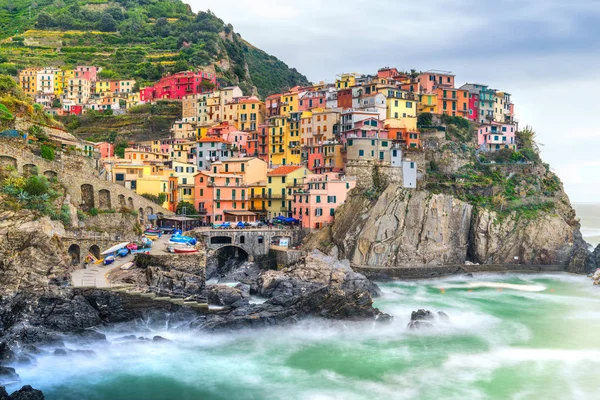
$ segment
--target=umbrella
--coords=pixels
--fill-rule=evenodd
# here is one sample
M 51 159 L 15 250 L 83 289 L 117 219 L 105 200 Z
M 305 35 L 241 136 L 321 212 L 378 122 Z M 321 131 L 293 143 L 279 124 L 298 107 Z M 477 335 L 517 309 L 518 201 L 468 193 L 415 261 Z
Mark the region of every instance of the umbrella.
M 108 249 L 102 252 L 101 255 L 104 255 L 113 253 L 127 246 L 130 242 L 123 242 Z

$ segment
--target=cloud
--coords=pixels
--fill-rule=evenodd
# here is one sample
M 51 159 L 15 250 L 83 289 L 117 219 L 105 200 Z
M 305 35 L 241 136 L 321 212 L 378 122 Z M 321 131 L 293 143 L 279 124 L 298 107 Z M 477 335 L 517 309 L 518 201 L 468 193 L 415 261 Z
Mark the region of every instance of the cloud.
M 437 69 L 452 70 L 457 76 L 457 82 L 481 82 L 511 93 L 521 125 L 530 124 L 535 128 L 542 146 L 542 157 L 553 166 L 564 181 L 571 197 L 578 201 L 600 201 L 600 167 L 596 162 L 599 153 L 600 129 L 592 116 L 596 115 L 595 95 L 600 92 L 600 73 L 593 66 L 600 64 L 600 0 L 461 0 L 457 1 L 439 0 L 417 1 L 395 0 L 305 0 L 301 2 L 285 2 L 278 0 L 188 0 L 195 11 L 209 8 L 225 21 L 233 24 L 236 31 L 251 43 L 276 56 L 306 75 L 312 81 L 333 81 L 336 74 L 343 72 L 373 73 L 382 66 L 395 66 L 401 69 Z

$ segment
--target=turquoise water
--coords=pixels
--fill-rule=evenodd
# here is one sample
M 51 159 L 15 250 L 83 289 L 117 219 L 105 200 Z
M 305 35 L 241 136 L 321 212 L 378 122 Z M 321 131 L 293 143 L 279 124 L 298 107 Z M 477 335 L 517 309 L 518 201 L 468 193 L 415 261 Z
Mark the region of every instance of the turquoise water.
M 575 208 L 577 217 L 580 218 L 581 226 L 581 232 L 584 239 L 594 247 L 600 244 L 600 203 L 576 203 L 572 205 Z
M 318 320 L 306 321 L 293 327 L 215 334 L 202 334 L 155 329 L 153 333 L 173 339 L 174 343 L 114 343 L 96 348 L 97 357 L 41 358 L 35 367 L 19 369 L 23 382 L 44 390 L 47 399 L 422 399 L 600 399 L 600 288 L 592 286 L 589 278 L 566 275 L 499 275 L 477 276 L 471 279 L 449 279 L 381 284 L 385 295 L 377 300 L 377 306 L 395 317 L 394 322 L 386 325 L 367 323 L 334 323 Z M 419 308 L 445 311 L 450 317 L 450 323 L 428 332 L 410 332 L 405 329 L 412 311 Z M 509 289 L 455 287 L 474 281 L 514 283 L 540 291 L 532 292 Z M 107 332 L 109 339 L 125 334 Z

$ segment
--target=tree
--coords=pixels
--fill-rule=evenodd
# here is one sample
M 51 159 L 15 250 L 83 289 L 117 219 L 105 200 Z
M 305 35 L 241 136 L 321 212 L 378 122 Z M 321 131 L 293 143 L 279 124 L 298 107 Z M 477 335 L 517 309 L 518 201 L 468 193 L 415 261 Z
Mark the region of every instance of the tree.
M 51 15 L 45 12 L 41 12 L 38 16 L 37 21 L 37 27 L 43 29 L 50 28 L 54 26 L 55 22 Z
M 188 215 L 194 215 L 192 216 L 198 215 L 197 211 L 192 203 L 185 201 L 180 201 L 177 206 L 176 214 L 183 214 L 184 209 L 185 210 L 185 214 Z
M 115 20 L 111 14 L 107 13 L 105 13 L 102 17 L 99 29 L 104 32 L 113 32 L 117 31 L 117 24 Z
M 62 106 L 59 98 L 57 97 L 58 98 L 54 98 L 52 105 L 53 108 L 60 108 Z
M 419 125 L 424 126 L 431 126 L 432 124 L 433 117 L 431 113 L 422 113 L 418 115 L 418 119 L 417 121 Z

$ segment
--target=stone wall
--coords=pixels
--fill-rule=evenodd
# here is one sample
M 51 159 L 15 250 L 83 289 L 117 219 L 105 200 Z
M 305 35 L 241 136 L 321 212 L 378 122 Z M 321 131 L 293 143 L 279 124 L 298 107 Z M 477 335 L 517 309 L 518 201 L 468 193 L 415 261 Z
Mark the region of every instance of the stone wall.
M 373 186 L 373 174 L 374 166 L 377 165 L 380 174 L 387 178 L 388 183 L 392 184 L 396 184 L 401 186 L 403 182 L 402 171 L 402 167 L 392 167 L 390 163 L 388 162 L 374 164 L 367 161 L 355 161 L 347 163 L 346 167 L 346 176 L 356 177 L 357 187 L 368 188 Z
M 307 254 L 303 251 L 299 250 L 279 249 L 272 245 L 270 258 L 274 263 L 276 265 L 271 265 L 279 269 L 298 263 Z
M 140 222 L 147 222 L 147 215 L 159 213 L 168 215 L 173 213 L 118 184 L 100 179 L 94 169 L 85 166 L 85 161 L 77 162 L 77 158 L 67 158 L 62 162 L 46 160 L 33 154 L 18 140 L 1 140 L 0 145 L 0 165 L 14 165 L 18 171 L 24 173 L 35 173 L 49 177 L 58 177 L 69 195 L 72 203 L 84 210 L 89 210 L 93 208 L 118 210 L 123 207 L 129 208 L 133 211 L 137 211 Z

